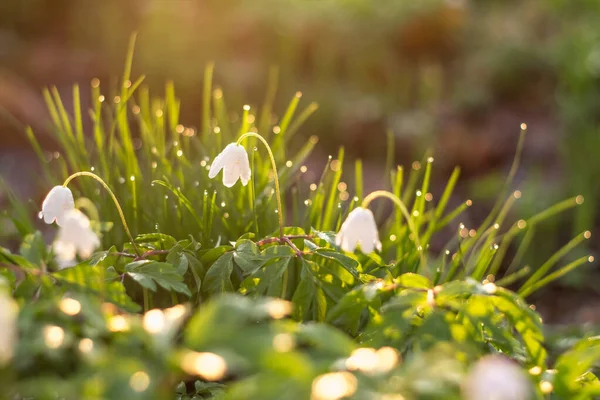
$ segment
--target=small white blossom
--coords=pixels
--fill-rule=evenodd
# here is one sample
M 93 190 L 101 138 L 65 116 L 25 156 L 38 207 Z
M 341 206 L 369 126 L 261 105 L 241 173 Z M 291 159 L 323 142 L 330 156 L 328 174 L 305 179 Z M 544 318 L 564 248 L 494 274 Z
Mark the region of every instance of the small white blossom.
M 209 178 L 214 178 L 223 168 L 223 184 L 227 187 L 232 187 L 239 178 L 245 187 L 250 179 L 251 173 L 249 162 L 248 155 L 244 147 L 235 143 L 230 143 L 213 161 L 209 171 Z
M 336 236 L 336 244 L 341 247 L 344 251 L 353 252 L 359 244 L 362 251 L 367 254 L 372 252 L 376 248 L 381 251 L 381 243 L 379 240 L 378 231 L 373 214 L 369 209 L 358 207 L 351 211 L 346 220 L 345 220 Z
M 527 400 L 531 398 L 532 390 L 531 382 L 518 364 L 503 356 L 494 355 L 484 357 L 477 362 L 472 369 L 466 379 L 463 385 L 463 392 L 465 400 Z
M 0 290 L 0 366 L 4 365 L 10 361 L 13 355 L 17 340 L 17 327 L 16 325 L 18 313 L 18 307 L 15 301 L 7 294 L 2 290 Z M 1 284 L 0 289 L 2 289 Z
M 100 244 L 99 238 L 96 234 L 90 227 L 90 221 L 83 213 L 76 209 L 73 209 L 65 214 L 53 246 L 55 252 L 61 265 L 67 265 L 74 260 L 77 254 L 83 258 L 88 258 Z
M 39 217 L 44 219 L 45 223 L 51 224 L 55 221 L 60 227 L 63 223 L 63 217 L 67 211 L 74 210 L 74 199 L 71 190 L 62 186 L 54 186 L 43 201 L 42 210 Z

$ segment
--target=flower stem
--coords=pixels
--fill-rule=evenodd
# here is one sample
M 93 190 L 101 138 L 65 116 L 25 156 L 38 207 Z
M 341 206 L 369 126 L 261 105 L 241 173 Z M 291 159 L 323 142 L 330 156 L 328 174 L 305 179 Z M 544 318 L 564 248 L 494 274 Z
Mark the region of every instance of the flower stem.
M 247 132 L 238 139 L 236 144 L 239 146 L 243 139 L 250 137 L 254 137 L 260 140 L 266 148 L 268 152 L 271 161 L 274 174 L 276 196 L 277 198 L 278 213 L 279 225 L 280 237 L 283 238 L 284 234 L 283 230 L 284 226 L 283 210 L 282 206 L 281 197 L 281 193 L 279 184 L 279 180 L 277 168 L 274 156 L 270 147 L 267 141 L 260 135 L 256 133 L 252 132 Z
M 406 220 L 409 228 L 414 237 L 414 241 L 418 251 L 421 259 L 421 263 L 427 273 L 427 262 L 425 252 L 423 248 L 420 243 L 418 232 L 412 220 L 409 212 L 402 200 L 392 193 L 384 190 L 379 190 L 371 193 L 365 197 L 362 203 L 362 208 L 367 208 L 372 201 L 377 198 L 384 197 L 393 201 L 398 208 L 399 208 Z
M 130 231 L 127 223 L 122 209 L 118 200 L 113 192 L 107 184 L 100 177 L 95 174 L 90 172 L 82 171 L 73 174 L 66 179 L 63 185 L 65 187 L 74 179 L 80 176 L 87 176 L 92 178 L 101 183 L 111 197 L 116 207 L 119 214 L 126 233 L 129 238 L 138 257 L 142 255 L 141 254 L 135 243 L 135 241 Z

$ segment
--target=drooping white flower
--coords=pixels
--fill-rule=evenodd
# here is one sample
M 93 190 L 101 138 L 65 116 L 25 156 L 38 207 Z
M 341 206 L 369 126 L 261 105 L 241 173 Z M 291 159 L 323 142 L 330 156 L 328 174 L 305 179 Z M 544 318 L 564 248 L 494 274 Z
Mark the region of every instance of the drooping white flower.
M 250 179 L 251 173 L 249 162 L 248 155 L 244 147 L 235 143 L 231 143 L 214 159 L 209 172 L 209 178 L 214 178 L 223 168 L 223 184 L 227 187 L 232 187 L 239 178 L 245 187 Z
M 530 381 L 519 365 L 504 356 L 496 355 L 484 357 L 477 362 L 468 375 L 463 385 L 463 392 L 465 400 L 530 400 L 532 393 L 532 386 Z
M 336 244 L 341 247 L 344 251 L 353 252 L 359 244 L 362 251 L 367 254 L 372 252 L 376 248 L 381 251 L 381 243 L 379 240 L 378 232 L 373 213 L 368 209 L 362 207 L 358 207 L 350 212 L 346 220 L 345 220 L 336 236 Z
M 0 327 L 2 327 L 0 330 L 0 366 L 4 365 L 10 361 L 13 355 L 17 340 L 17 327 L 16 325 L 18 313 L 18 307 L 15 301 L 7 294 L 2 290 L 0 290 Z M 0 289 L 2 289 L 1 284 Z
M 72 209 L 63 215 L 61 225 L 53 245 L 53 248 L 57 256 L 59 261 L 66 265 L 71 261 L 75 260 L 77 254 L 83 258 L 88 258 L 100 244 L 99 238 L 96 234 L 90 227 L 90 221 L 83 213 L 76 209 Z
M 60 227 L 63 223 L 63 217 L 67 211 L 74 210 L 74 199 L 71 190 L 66 187 L 60 186 L 54 186 L 43 201 L 42 210 L 39 217 L 44 219 L 45 223 L 51 224 L 55 221 Z

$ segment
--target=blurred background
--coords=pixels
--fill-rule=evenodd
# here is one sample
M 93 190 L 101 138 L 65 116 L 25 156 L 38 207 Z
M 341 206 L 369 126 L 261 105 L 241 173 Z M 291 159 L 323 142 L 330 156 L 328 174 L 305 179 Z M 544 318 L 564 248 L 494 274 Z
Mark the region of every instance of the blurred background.
M 456 200 L 473 199 L 474 205 L 462 220 L 480 221 L 489 212 L 512 163 L 521 123 L 528 125 L 522 165 L 514 186 L 524 193 L 514 214 L 528 216 L 560 200 L 580 193 L 586 197 L 582 207 L 540 226 L 525 261 L 537 266 L 576 233 L 588 229 L 597 232 L 600 164 L 600 62 L 600 2 L 593 0 L 570 1 L 566 0 L 427 0 L 413 1 L 391 0 L 195 0 L 3 0 L 0 5 L 0 174 L 20 196 L 39 200 L 43 195 L 34 178 L 39 166 L 23 131 L 30 124 L 48 152 L 53 150 L 50 121 L 40 88 L 55 84 L 64 99 L 70 99 L 72 83 L 81 83 L 83 100 L 90 98 L 89 83 L 95 77 L 116 87 L 123 68 L 129 34 L 138 31 L 133 76 L 146 75 L 146 83 L 163 92 L 165 80 L 173 80 L 182 103 L 181 120 L 186 126 L 200 126 L 203 72 L 206 63 L 215 62 L 215 81 L 227 94 L 228 108 L 241 110 L 245 103 L 256 107 L 263 102 L 270 77 L 279 80 L 274 110 L 284 110 L 293 94 L 300 90 L 305 104 L 315 100 L 320 108 L 302 128 L 302 136 L 319 135 L 320 142 L 312 158 L 319 165 L 342 144 L 346 149 L 347 159 L 363 158 L 368 191 L 389 185 L 389 178 L 383 175 L 388 134 L 395 136 L 395 162 L 408 166 L 430 149 L 436 160 L 433 179 L 440 191 L 456 164 L 463 169 Z M 534 299 L 543 315 L 552 322 L 600 322 L 600 296 L 594 264 L 572 273 Z M 582 253 L 600 248 L 596 234 Z

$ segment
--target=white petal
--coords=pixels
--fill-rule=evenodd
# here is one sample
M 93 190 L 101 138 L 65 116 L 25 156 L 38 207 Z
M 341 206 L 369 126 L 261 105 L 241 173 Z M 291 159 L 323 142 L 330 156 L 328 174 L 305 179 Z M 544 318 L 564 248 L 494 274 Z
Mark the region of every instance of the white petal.
M 340 246 L 344 251 L 352 252 L 360 244 L 361 250 L 365 253 L 371 253 L 375 248 L 379 249 L 381 245 L 379 241 L 377 228 L 374 217 L 371 211 L 362 207 L 358 207 L 351 211 L 347 218 L 342 225 L 336 239 L 336 244 Z
M 214 178 L 223 168 L 227 163 L 230 158 L 231 160 L 231 153 L 233 149 L 236 145 L 235 143 L 231 143 L 225 147 L 222 152 L 217 155 L 213 161 L 208 175 L 210 179 Z
M 77 254 L 84 258 L 89 257 L 92 253 L 100 244 L 99 238 L 96 234 L 90 227 L 90 222 L 88 218 L 78 210 L 74 209 L 64 215 L 64 223 L 59 230 L 54 244 L 54 248 L 59 260 L 73 260 Z
M 74 209 L 74 201 L 72 193 L 68 188 L 61 186 L 54 186 L 43 201 L 41 214 L 48 225 L 56 221 L 59 226 L 63 224 L 63 215 L 68 211 Z
M 249 181 L 251 176 L 251 172 L 248 155 L 245 149 L 243 147 L 243 153 L 240 154 L 240 178 L 243 185 L 244 186 L 246 186 Z
M 224 169 L 223 170 L 223 185 L 229 188 L 235 185 L 235 184 L 239 178 L 239 168 L 234 164 L 232 165 L 225 165 Z
M 463 383 L 463 397 L 467 400 L 523 400 L 530 399 L 533 392 L 531 383 L 527 376 L 516 363 L 503 356 L 495 355 L 489 355 L 480 359 L 473 367 Z
M 18 306 L 14 300 L 2 290 L 0 290 L 0 325 L 3 329 L 0 329 L 0 366 L 2 366 L 10 361 L 13 356 L 16 346 L 18 338 L 16 325 L 18 314 Z M 0 289 L 4 289 L 1 286 L 0 284 Z

